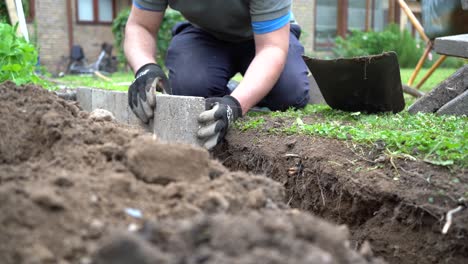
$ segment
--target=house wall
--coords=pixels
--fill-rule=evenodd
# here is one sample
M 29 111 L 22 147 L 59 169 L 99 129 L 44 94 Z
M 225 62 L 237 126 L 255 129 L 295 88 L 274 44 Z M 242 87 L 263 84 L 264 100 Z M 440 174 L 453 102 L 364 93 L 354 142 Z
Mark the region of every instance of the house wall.
M 315 0 L 294 0 L 292 10 L 293 8 L 293 13 L 297 22 L 302 28 L 302 33 L 300 41 L 304 46 L 305 50 L 305 54 L 310 54 L 314 52 L 314 43 L 315 21 Z
M 68 41 L 67 22 L 66 1 L 54 0 L 35 0 L 35 20 L 37 24 L 37 38 L 40 51 L 40 58 L 41 64 L 46 66 L 52 72 L 60 59 L 60 56 L 68 54 Z
M 57 67 L 63 56 L 67 57 L 70 53 L 69 40 L 68 23 L 67 0 L 35 0 L 35 19 L 36 27 L 33 22 L 28 25 L 29 31 L 34 35 L 34 29 L 37 28 L 37 32 L 38 44 L 40 48 L 40 56 L 41 64 L 47 68 L 51 73 L 57 73 Z M 99 24 L 77 24 L 76 19 L 76 0 L 70 0 L 72 11 L 73 44 L 78 44 L 82 46 L 89 63 L 93 62 L 97 59 L 101 49 L 102 42 L 114 43 L 114 40 L 110 24 L 105 25 Z M 128 0 L 116 0 L 116 13 L 132 3 Z

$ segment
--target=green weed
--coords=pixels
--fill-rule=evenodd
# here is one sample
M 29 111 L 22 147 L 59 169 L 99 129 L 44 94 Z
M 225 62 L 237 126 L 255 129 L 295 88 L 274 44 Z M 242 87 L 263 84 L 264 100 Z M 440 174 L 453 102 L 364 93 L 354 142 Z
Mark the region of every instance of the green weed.
M 35 72 L 38 56 L 37 51 L 33 45 L 29 43 L 22 37 L 16 36 L 17 26 L 13 27 L 8 24 L 0 22 L 0 83 L 5 81 L 10 80 L 19 85 L 30 83 L 39 84 L 46 87 L 50 85 L 49 84 L 37 76 Z

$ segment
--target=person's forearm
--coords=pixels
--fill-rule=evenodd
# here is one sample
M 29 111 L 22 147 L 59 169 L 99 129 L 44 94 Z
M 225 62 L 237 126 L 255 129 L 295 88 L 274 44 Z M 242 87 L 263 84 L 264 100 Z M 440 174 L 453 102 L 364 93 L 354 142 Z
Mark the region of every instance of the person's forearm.
M 142 66 L 148 63 L 155 63 L 156 51 L 156 40 L 152 33 L 143 27 L 139 25 L 127 25 L 125 35 L 124 48 L 125 54 L 129 64 L 135 72 Z
M 276 46 L 270 46 L 264 48 L 256 54 L 255 58 L 251 63 L 242 81 L 239 85 L 233 92 L 231 95 L 237 99 L 241 105 L 243 114 L 247 113 L 248 110 L 254 106 L 268 94 L 276 83 L 285 65 L 287 54 L 288 51 Z

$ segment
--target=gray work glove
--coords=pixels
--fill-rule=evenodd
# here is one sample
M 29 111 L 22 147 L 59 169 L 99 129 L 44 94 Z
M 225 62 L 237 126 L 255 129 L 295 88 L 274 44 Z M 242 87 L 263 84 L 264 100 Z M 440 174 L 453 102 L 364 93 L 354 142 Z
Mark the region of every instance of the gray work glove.
M 135 76 L 135 79 L 128 89 L 128 104 L 138 118 L 145 123 L 148 123 L 154 114 L 154 109 L 156 106 L 156 91 L 171 94 L 171 89 L 166 75 L 159 65 L 153 63 L 149 63 L 141 67 L 137 72 Z
M 242 111 L 240 103 L 233 97 L 229 95 L 222 97 L 206 98 L 206 110 L 199 115 L 198 121 L 202 127 L 198 131 L 197 135 L 204 143 L 204 147 L 210 150 L 216 146 L 225 136 L 230 126 L 240 117 L 242 117 Z

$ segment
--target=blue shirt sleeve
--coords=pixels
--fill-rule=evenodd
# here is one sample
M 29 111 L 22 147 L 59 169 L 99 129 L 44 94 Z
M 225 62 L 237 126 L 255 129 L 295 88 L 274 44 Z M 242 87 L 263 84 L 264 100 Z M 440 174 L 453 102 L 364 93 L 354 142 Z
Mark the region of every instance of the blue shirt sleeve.
M 133 5 L 139 9 L 147 11 L 151 11 L 160 12 L 165 10 L 167 6 L 167 1 L 151 1 L 137 0 L 133 0 Z
M 277 30 L 281 28 L 287 24 L 290 20 L 291 16 L 291 12 L 289 12 L 289 13 L 281 17 L 271 20 L 256 22 L 252 22 L 252 26 L 254 34 L 263 34 L 272 32 Z

